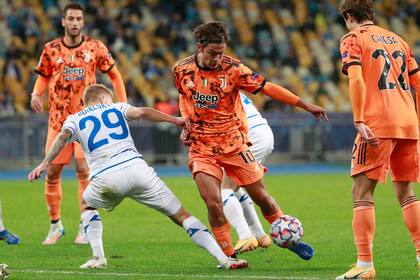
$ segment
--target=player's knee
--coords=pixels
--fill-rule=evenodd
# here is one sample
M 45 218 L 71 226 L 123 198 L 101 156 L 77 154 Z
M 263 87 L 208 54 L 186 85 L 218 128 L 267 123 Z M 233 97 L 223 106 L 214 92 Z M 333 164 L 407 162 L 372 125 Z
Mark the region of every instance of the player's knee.
M 206 204 L 208 211 L 215 212 L 223 212 L 223 203 L 220 201 L 214 200 L 210 200 L 212 201 L 206 201 Z
M 401 188 L 401 186 L 395 186 L 395 193 L 397 198 L 400 203 L 408 198 L 408 197 L 415 196 L 415 194 L 411 183 L 406 183 L 408 184 L 403 184 Z
M 58 182 L 60 179 L 61 174 L 60 173 L 55 171 L 56 170 L 48 170 L 46 175 L 46 179 L 47 183 L 49 183 L 53 184 L 58 183 Z
M 61 172 L 63 168 L 63 165 L 53 164 L 49 166 L 46 173 L 46 180 L 51 182 L 55 182 L 60 180 L 61 176 Z
M 86 167 L 76 167 L 76 172 L 78 177 L 88 177 L 89 175 L 89 169 Z

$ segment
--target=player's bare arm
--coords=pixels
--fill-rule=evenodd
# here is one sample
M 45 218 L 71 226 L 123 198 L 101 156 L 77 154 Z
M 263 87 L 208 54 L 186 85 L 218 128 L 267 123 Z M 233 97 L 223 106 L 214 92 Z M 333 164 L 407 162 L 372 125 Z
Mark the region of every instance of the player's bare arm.
M 310 103 L 307 103 L 301 99 L 300 98 L 296 104 L 297 107 L 299 107 L 312 114 L 319 120 L 320 120 L 324 119 L 328 121 L 328 117 L 324 108 L 321 107 Z
M 40 177 L 47 169 L 52 160 L 54 160 L 60 152 L 64 147 L 67 141 L 71 136 L 71 132 L 68 130 L 64 130 L 58 135 L 49 151 L 48 152 L 46 156 L 40 164 L 28 174 L 28 180 L 32 182 L 33 180 L 37 179 L 41 178 Z
M 132 120 L 137 120 L 144 119 L 155 122 L 166 122 L 174 124 L 181 128 L 185 128 L 188 132 L 191 128 L 191 124 L 189 119 L 181 117 L 174 117 L 159 111 L 152 108 L 144 107 L 140 107 L 136 108 L 132 108 L 128 109 L 127 113 L 127 117 Z

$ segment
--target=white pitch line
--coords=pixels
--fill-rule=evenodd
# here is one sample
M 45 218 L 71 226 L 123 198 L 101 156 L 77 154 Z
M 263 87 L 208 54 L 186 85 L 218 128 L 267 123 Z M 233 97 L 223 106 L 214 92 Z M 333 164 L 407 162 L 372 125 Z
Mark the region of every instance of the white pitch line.
M 275 279 L 282 280 L 319 280 L 319 278 L 313 277 L 304 277 L 282 276 L 271 276 L 249 275 L 220 275 L 222 274 L 214 275 L 203 275 L 181 274 L 171 274 L 159 273 L 155 274 L 149 273 L 128 273 L 106 272 L 95 272 L 93 273 L 77 271 L 64 271 L 44 270 L 40 270 L 26 269 L 22 270 L 16 269 L 11 269 L 10 272 L 27 273 L 50 274 L 78 275 L 103 276 L 133 277 L 148 277 L 183 278 L 187 277 L 200 278 L 210 278 L 243 279 Z

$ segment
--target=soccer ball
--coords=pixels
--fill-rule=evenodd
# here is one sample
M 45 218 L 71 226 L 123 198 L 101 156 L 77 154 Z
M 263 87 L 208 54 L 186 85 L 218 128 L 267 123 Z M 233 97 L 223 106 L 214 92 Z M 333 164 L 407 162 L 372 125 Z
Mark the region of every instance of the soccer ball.
M 6 264 L 0 264 L 0 280 L 3 280 L 8 279 L 9 272 L 8 269 L 8 265 Z
M 302 225 L 300 221 L 296 218 L 292 216 L 288 215 L 284 215 L 280 217 L 280 218 L 273 222 L 270 231 L 272 237 L 275 244 L 283 248 L 289 248 L 293 247 L 299 243 L 302 238 L 304 233 Z

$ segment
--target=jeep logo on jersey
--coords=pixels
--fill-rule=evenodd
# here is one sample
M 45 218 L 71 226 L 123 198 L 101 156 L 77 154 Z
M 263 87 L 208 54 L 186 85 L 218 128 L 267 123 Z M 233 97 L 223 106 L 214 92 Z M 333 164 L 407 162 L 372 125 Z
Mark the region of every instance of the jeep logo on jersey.
M 82 67 L 74 67 L 76 68 L 65 66 L 64 71 L 63 69 L 63 74 L 66 75 L 76 75 L 80 76 L 84 75 L 85 71 L 86 70 Z
M 85 69 L 82 67 L 74 67 L 65 66 L 63 72 L 62 72 L 66 77 L 63 79 L 68 81 L 71 80 L 82 80 L 84 79 Z
M 193 99 L 197 101 L 198 102 L 208 102 L 212 104 L 214 104 L 218 102 L 219 97 L 217 95 L 201 94 L 201 93 L 197 91 L 192 95 Z

